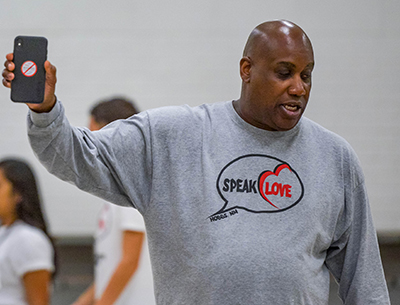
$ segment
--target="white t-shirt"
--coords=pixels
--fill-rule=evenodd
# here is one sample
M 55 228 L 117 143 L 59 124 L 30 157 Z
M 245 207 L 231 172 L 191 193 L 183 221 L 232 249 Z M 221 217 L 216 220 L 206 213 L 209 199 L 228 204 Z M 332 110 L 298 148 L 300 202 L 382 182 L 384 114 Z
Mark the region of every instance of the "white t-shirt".
M 117 206 L 106 202 L 103 207 L 99 216 L 95 242 L 95 276 L 96 298 L 99 298 L 105 289 L 111 277 L 120 261 L 122 252 L 123 231 L 134 231 L 145 232 L 145 227 L 143 219 L 140 213 L 133 208 Z M 115 304 L 121 305 L 125 304 L 134 305 L 150 305 L 155 304 L 155 300 L 153 286 L 153 282 L 147 239 L 145 239 L 143 244 L 138 268 L 120 296 Z
M 27 224 L 22 221 L 18 220 L 10 226 L 4 226 L 0 227 L 0 305 L 28 305 L 25 296 L 25 292 L 22 278 L 25 273 L 40 270 L 49 270 L 51 273 L 54 269 L 54 260 L 53 262 L 54 252 L 51 243 L 47 236 L 39 229 Z

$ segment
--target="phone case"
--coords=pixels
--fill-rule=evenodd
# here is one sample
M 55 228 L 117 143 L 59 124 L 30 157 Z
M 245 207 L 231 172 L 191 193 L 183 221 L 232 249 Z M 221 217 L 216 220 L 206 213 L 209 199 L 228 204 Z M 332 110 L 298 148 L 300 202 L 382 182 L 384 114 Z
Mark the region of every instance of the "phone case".
M 29 36 L 17 36 L 14 41 L 14 57 L 13 61 L 15 65 L 14 73 L 15 77 L 11 84 L 11 99 L 13 102 L 32 103 L 42 103 L 44 98 L 45 78 L 44 62 L 47 60 L 47 40 L 45 37 Z

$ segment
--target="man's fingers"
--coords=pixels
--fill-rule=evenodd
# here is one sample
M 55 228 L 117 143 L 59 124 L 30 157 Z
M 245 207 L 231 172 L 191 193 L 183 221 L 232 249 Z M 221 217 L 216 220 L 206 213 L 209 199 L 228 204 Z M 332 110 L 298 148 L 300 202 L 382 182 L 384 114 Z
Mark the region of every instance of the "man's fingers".
M 53 100 L 57 80 L 56 75 L 56 67 L 52 65 L 49 61 L 46 61 L 44 66 L 45 68 L 46 73 L 45 92 L 45 102 L 48 100 Z
M 2 73 L 3 78 L 8 81 L 10 81 L 14 79 L 14 73 L 13 73 L 6 69 L 4 69 Z
M 12 63 L 13 57 L 13 53 L 10 53 L 6 55 L 6 59 L 7 59 L 4 64 L 4 66 L 7 70 L 12 71 L 15 69 L 15 66 L 13 62 Z
M 2 73 L 3 78 L 2 82 L 5 87 L 10 88 L 11 88 L 11 82 L 14 78 L 14 74 L 6 69 L 4 69 Z
M 47 74 L 48 73 L 55 74 L 56 70 L 56 67 L 51 64 L 47 59 L 44 64 L 44 66 Z
M 56 67 L 52 65 L 49 61 L 46 61 L 44 65 L 44 66 L 46 73 L 45 89 L 44 98 L 43 102 L 40 104 L 27 104 L 30 109 L 36 112 L 49 112 L 54 106 L 56 102 L 55 92 L 56 82 L 57 81 L 56 76 Z
M 12 61 L 13 59 L 13 53 L 8 53 L 7 55 L 6 53 L 6 58 L 8 61 Z
M 3 78 L 2 82 L 5 87 L 10 88 L 11 88 L 11 83 L 7 81 L 4 79 Z
M 2 82 L 5 87 L 10 88 L 11 88 L 11 82 L 14 78 L 14 73 L 11 72 L 15 69 L 15 66 L 13 62 L 12 63 L 13 57 L 13 53 L 10 53 L 6 55 L 6 59 L 7 59 L 4 64 L 5 69 L 2 72 L 3 79 Z
M 46 83 L 48 83 L 48 85 L 56 87 L 55 86 L 55 84 L 57 80 L 56 77 L 56 67 L 52 65 L 49 61 L 46 61 L 44 65 L 46 73 Z
M 56 67 L 52 65 L 49 61 L 46 61 L 44 66 L 46 73 L 45 89 L 43 102 L 39 104 L 27 104 L 33 111 L 40 112 L 46 112 L 50 111 L 53 107 L 56 101 L 55 93 L 56 81 L 57 83 L 56 74 Z M 13 58 L 13 53 L 6 54 L 6 61 L 4 64 L 5 68 L 2 73 L 3 78 L 2 81 L 3 85 L 8 88 L 11 88 L 11 83 L 15 76 L 13 72 L 15 68 L 15 64 L 12 62 Z

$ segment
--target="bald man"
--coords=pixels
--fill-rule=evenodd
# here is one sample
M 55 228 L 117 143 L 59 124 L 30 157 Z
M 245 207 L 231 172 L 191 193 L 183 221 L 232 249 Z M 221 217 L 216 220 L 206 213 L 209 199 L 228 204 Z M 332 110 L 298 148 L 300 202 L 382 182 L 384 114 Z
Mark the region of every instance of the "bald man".
M 251 33 L 240 61 L 242 87 L 240 99 L 194 107 L 166 107 L 143 112 L 126 120 L 113 123 L 97 132 L 70 126 L 65 116 L 63 106 L 55 97 L 55 67 L 46 61 L 46 92 L 43 104 L 32 106 L 28 120 L 30 144 L 45 167 L 61 179 L 74 182 L 79 188 L 117 204 L 137 208 L 145 220 L 153 267 L 157 304 L 283 304 L 328 304 L 330 272 L 340 284 L 339 295 L 345 304 L 390 304 L 362 171 L 355 153 L 346 141 L 303 116 L 309 98 L 314 58 L 310 40 L 300 27 L 288 21 L 281 20 L 260 24 Z M 8 54 L 2 81 L 9 88 L 13 78 L 12 54 Z

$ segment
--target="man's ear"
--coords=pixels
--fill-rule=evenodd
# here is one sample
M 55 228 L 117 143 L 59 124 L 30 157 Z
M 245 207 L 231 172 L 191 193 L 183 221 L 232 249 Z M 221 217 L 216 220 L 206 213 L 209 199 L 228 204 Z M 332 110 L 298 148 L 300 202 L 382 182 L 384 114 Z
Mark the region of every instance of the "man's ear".
M 240 75 L 243 81 L 243 82 L 247 83 L 250 82 L 251 66 L 251 61 L 250 57 L 244 56 L 240 61 Z

